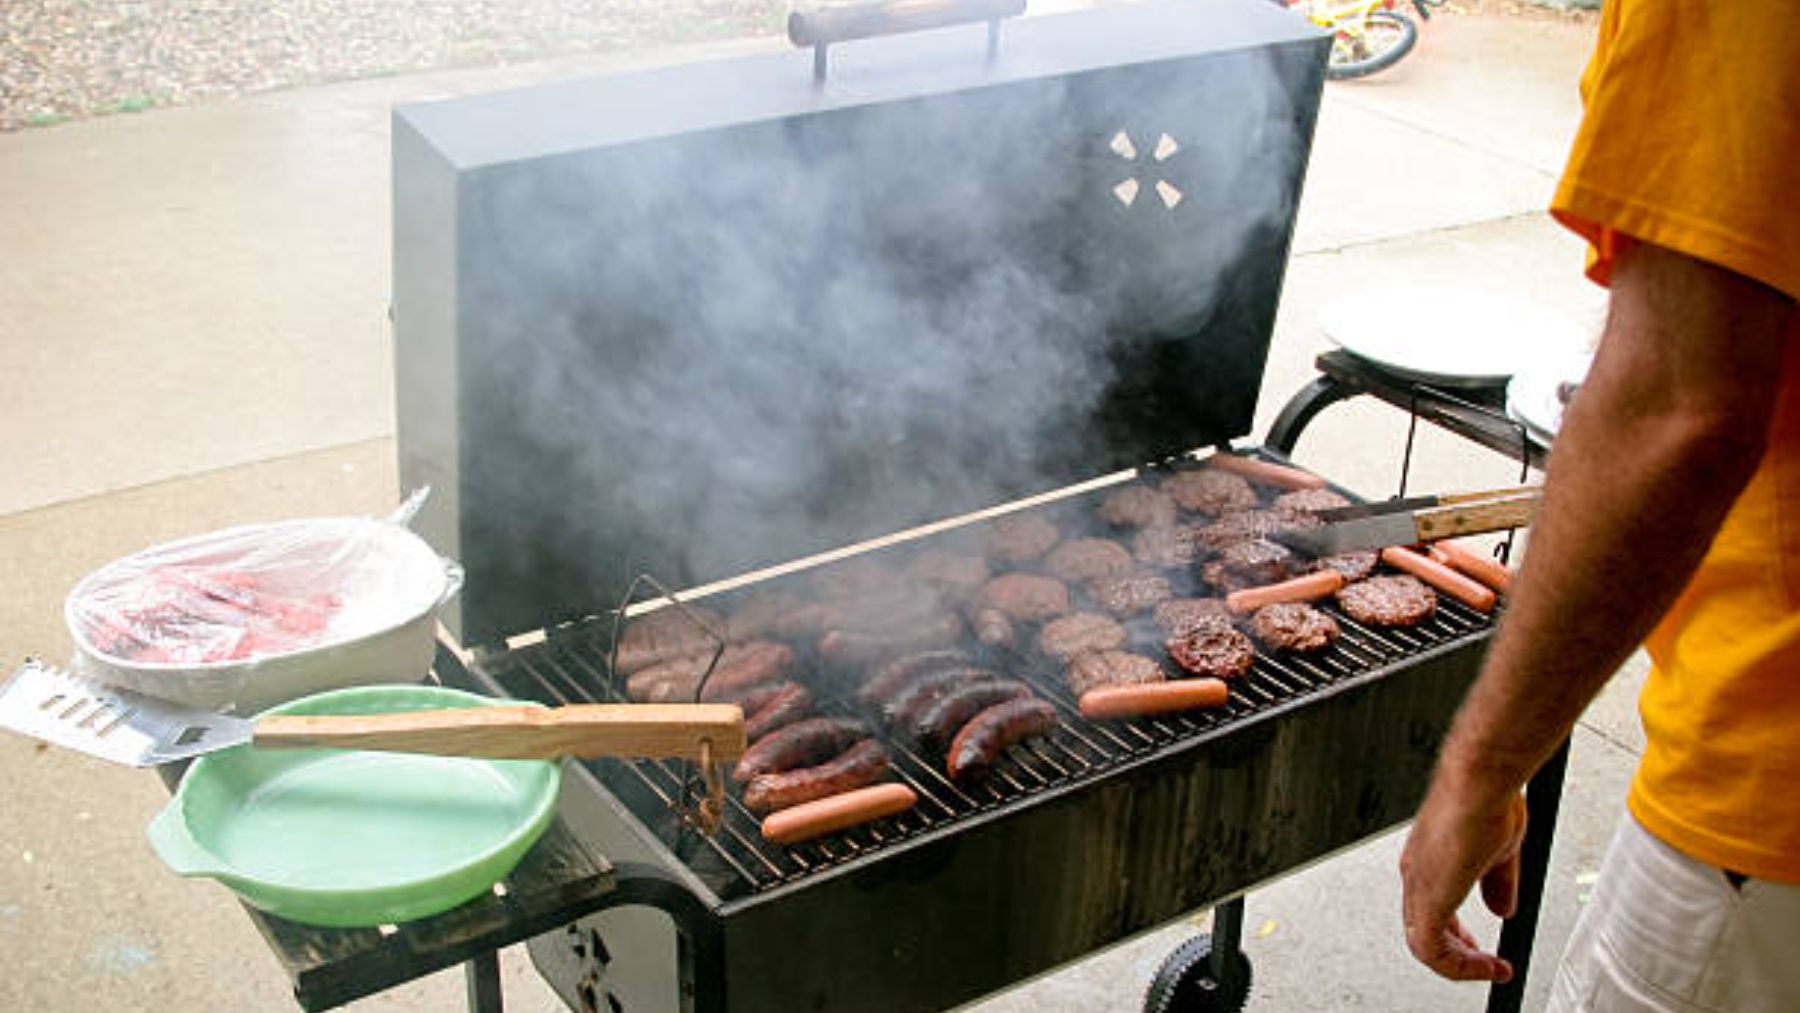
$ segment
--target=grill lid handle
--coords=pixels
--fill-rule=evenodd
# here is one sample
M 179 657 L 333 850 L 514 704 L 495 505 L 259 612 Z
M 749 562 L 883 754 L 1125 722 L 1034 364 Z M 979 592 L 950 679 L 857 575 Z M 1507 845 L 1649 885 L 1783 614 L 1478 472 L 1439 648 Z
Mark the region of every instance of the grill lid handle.
M 788 37 L 795 46 L 814 48 L 814 80 L 822 85 L 827 75 L 827 50 L 830 45 L 842 42 L 984 21 L 988 23 L 988 57 L 991 61 L 997 51 L 1000 20 L 1025 13 L 1027 0 L 882 0 L 872 3 L 840 3 L 794 10 L 788 18 Z

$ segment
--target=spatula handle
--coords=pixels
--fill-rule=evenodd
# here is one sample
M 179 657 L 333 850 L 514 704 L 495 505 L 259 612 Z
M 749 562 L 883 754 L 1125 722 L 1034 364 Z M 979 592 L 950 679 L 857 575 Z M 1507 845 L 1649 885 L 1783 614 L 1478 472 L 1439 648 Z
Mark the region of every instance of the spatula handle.
M 585 704 L 552 708 L 530 707 L 487 707 L 364 715 L 274 715 L 257 721 L 253 742 L 258 747 L 325 747 L 502 759 L 551 759 L 563 757 L 700 758 L 704 743 L 713 761 L 731 760 L 744 753 L 746 741 L 741 708 L 727 704 Z

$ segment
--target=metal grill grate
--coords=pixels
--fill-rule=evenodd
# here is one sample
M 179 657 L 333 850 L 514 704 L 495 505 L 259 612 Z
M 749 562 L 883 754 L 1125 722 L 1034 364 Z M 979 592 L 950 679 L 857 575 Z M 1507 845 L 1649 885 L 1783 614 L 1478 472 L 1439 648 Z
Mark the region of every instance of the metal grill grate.
M 950 781 L 936 761 L 890 740 L 893 775 L 919 793 L 919 805 L 904 813 L 797 846 L 782 847 L 760 837 L 760 820 L 729 792 L 723 829 L 711 838 L 692 831 L 674 815 L 690 770 L 682 763 L 660 761 L 594 761 L 591 769 L 721 898 L 730 899 L 790 883 L 976 815 L 1004 809 L 1051 788 L 1101 776 L 1132 760 L 1193 737 L 1219 733 L 1252 717 L 1288 707 L 1352 679 L 1380 671 L 1490 629 L 1492 618 L 1443 599 L 1433 619 L 1417 627 L 1377 629 L 1360 624 L 1333 609 L 1343 634 L 1332 648 L 1313 656 L 1259 654 L 1250 675 L 1233 683 L 1230 703 L 1215 710 L 1106 723 L 1091 722 L 1079 716 L 1075 699 L 1053 670 L 1024 656 L 1003 667 L 1056 706 L 1061 720 L 1054 734 L 1016 746 L 983 784 L 961 785 Z M 622 700 L 606 677 L 606 639 L 602 624 L 592 624 L 507 653 L 481 666 L 510 694 L 554 705 Z M 821 713 L 864 717 L 844 700 L 826 697 L 818 704 Z

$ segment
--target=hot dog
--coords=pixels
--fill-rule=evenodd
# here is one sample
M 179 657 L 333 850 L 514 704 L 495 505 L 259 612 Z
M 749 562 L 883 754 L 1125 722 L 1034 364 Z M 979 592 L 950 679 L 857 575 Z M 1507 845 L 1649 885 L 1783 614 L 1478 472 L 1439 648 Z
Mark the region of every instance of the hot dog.
M 1479 611 L 1488 612 L 1496 606 L 1496 594 L 1492 589 L 1418 552 L 1402 547 L 1395 546 L 1381 550 L 1382 562 L 1412 575 L 1436 589 Z
M 1432 558 L 1475 579 L 1500 594 L 1506 594 L 1510 589 L 1512 573 L 1506 566 L 1490 556 L 1474 551 L 1452 541 L 1441 541 L 1431 545 L 1428 550 Z
M 822 717 L 803 720 L 772 732 L 750 746 L 740 758 L 732 773 L 733 781 L 745 783 L 760 775 L 806 766 L 835 755 L 854 742 L 869 735 L 868 728 L 862 722 L 851 719 Z
M 813 766 L 760 775 L 749 781 L 744 790 L 744 804 L 755 813 L 768 813 L 850 791 L 871 784 L 887 772 L 890 760 L 887 748 L 875 739 L 864 737 L 825 762 Z
M 1324 488 L 1327 484 L 1323 478 L 1295 468 L 1228 453 L 1217 453 L 1206 460 L 1207 466 L 1237 474 L 1247 479 L 1294 490 Z
M 1234 613 L 1244 615 L 1270 604 L 1297 601 L 1311 601 L 1334 594 L 1344 583 L 1344 576 L 1336 570 L 1322 570 L 1272 584 L 1232 591 L 1226 598 L 1227 607 Z
M 906 731 L 925 748 L 934 752 L 943 749 L 970 718 L 981 711 L 996 704 L 1031 696 L 1033 691 L 1023 683 L 1010 679 L 983 679 L 960 686 L 937 698 L 908 717 Z
M 880 705 L 915 678 L 933 669 L 969 666 L 975 663 L 975 657 L 967 651 L 948 649 L 915 652 L 899 656 L 881 665 L 862 686 L 858 693 L 858 699 L 865 704 Z
M 1193 678 L 1154 683 L 1098 687 L 1088 691 L 1080 696 L 1079 709 L 1084 717 L 1100 720 L 1166 713 L 1225 705 L 1229 698 L 1229 689 L 1224 681 L 1208 678 Z
M 760 826 L 765 839 L 784 844 L 793 844 L 904 811 L 918 803 L 917 794 L 909 787 L 894 782 L 861 788 L 783 809 L 766 817 Z
M 947 770 L 952 780 L 985 776 L 1007 748 L 1022 740 L 1047 732 L 1057 724 L 1055 709 L 1047 701 L 1032 697 L 1003 702 L 984 709 L 969 720 L 957 734 L 948 752 Z
M 765 701 L 753 712 L 745 705 L 746 720 L 745 727 L 747 741 L 754 742 L 776 730 L 791 724 L 807 716 L 811 711 L 813 700 L 811 693 L 798 683 L 788 682 L 779 685 L 774 695 Z

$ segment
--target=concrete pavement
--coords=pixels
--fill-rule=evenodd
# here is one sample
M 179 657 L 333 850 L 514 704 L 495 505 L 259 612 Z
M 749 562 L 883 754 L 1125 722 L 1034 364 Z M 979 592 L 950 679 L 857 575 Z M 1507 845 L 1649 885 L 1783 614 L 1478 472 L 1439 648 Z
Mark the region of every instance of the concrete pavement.
M 0 659 L 69 655 L 60 601 L 82 573 L 142 545 L 227 524 L 293 515 L 384 511 L 396 501 L 388 292 L 388 110 L 393 103 L 620 67 L 622 60 L 588 59 L 533 66 L 366 81 L 0 135 L 0 519 Z M 1259 412 L 1258 433 L 1311 374 L 1311 359 L 1327 346 L 1315 323 L 1319 306 L 1370 282 L 1475 283 L 1550 304 L 1591 327 L 1604 303 L 1579 276 L 1580 248 L 1541 214 L 1578 115 L 1575 86 L 1591 30 L 1567 21 L 1443 16 L 1426 25 L 1419 51 L 1383 77 L 1328 88 Z M 153 778 L 0 736 L 0 939 L 13 968 L 0 984 L 0 1009 L 62 1011 L 126 1005 L 233 1011 L 293 1009 L 282 973 L 232 898 L 215 883 L 177 880 L 150 853 L 141 829 L 164 799 Z M 1485 992 L 1432 980 L 1405 957 L 1397 929 L 1396 833 L 1251 893 L 1245 937 L 1259 981 L 1251 1009 L 1415 1013 L 1481 1009 Z M 1597 865 L 1642 738 L 1630 702 L 1640 673 L 1633 667 L 1594 708 L 1579 730 L 1540 932 L 1531 1007 L 1578 908 L 1581 875 Z M 1131 1009 L 1160 958 L 1193 929 L 1178 924 L 980 1004 L 983 1013 Z M 1295 455 L 1370 495 L 1392 490 L 1405 419 L 1381 405 L 1335 406 L 1308 430 Z M 1427 429 L 1421 434 L 1412 479 L 1419 488 L 1473 487 L 1516 479 L 1516 465 Z M 453 971 L 353 1006 L 357 1010 L 437 1010 L 460 1003 L 462 983 Z M 503 961 L 511 1009 L 559 1008 L 517 952 Z M 755 42 L 642 55 L 649 64 L 775 44 Z M 1473 917 L 1479 935 L 1493 938 L 1492 919 Z

